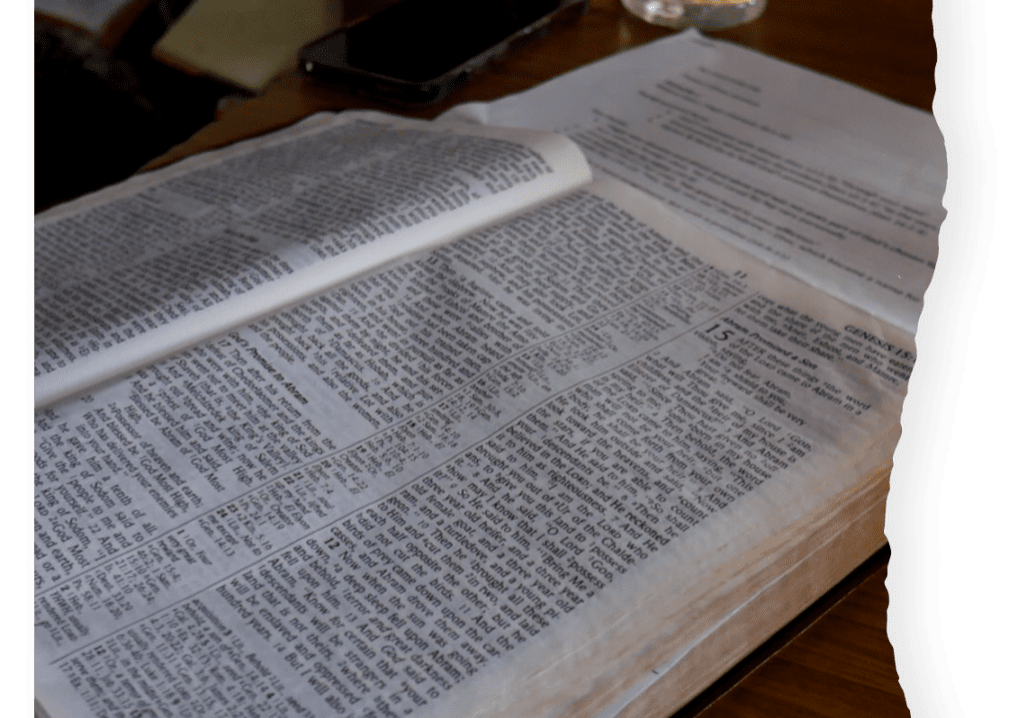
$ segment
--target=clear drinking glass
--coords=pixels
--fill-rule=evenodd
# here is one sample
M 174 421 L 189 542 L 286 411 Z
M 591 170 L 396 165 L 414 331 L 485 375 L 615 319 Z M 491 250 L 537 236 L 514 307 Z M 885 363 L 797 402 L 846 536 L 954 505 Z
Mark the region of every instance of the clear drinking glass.
M 621 0 L 624 7 L 634 14 L 651 23 L 676 28 L 695 27 L 702 30 L 718 30 L 746 23 L 759 17 L 765 8 L 767 0 Z

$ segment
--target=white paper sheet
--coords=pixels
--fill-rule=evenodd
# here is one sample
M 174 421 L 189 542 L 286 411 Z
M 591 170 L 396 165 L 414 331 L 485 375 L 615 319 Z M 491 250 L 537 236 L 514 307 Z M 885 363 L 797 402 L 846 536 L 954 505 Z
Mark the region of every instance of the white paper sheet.
M 807 283 L 913 333 L 936 258 L 946 168 L 942 138 L 932 117 L 846 84 L 721 41 L 713 41 L 692 30 L 594 63 L 523 93 L 495 101 L 456 107 L 442 118 L 462 118 L 491 124 L 544 129 L 566 133 L 583 148 L 598 175 L 611 174 L 650 193 L 720 238 Z

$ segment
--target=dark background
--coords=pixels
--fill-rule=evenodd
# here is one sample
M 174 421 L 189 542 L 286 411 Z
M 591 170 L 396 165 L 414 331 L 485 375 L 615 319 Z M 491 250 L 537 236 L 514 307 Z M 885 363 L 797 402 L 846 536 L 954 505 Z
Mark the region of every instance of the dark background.
M 148 162 L 214 119 L 219 100 L 239 91 L 213 80 L 186 75 L 151 59 L 149 51 L 192 0 L 155 0 L 144 9 L 112 51 L 100 45 L 97 40 L 68 26 L 36 16 L 34 31 L 35 149 L 35 211 L 124 179 Z

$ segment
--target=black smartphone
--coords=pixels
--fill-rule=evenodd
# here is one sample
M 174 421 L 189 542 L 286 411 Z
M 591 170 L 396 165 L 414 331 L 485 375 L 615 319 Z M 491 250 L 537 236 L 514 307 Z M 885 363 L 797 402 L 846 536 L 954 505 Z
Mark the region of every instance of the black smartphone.
M 299 53 L 299 68 L 308 74 L 389 101 L 424 104 L 438 101 L 475 73 L 516 45 L 543 34 L 557 14 L 566 11 L 585 12 L 588 0 L 401 0 L 395 4 L 350 28 L 337 31 L 302 48 Z

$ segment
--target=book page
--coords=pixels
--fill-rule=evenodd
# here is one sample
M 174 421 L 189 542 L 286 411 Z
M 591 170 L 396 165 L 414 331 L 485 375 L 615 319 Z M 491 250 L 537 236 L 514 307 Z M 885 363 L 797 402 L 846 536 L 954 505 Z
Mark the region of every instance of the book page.
M 718 237 L 812 285 L 913 333 L 937 255 L 937 232 L 945 213 L 940 205 L 946 176 L 943 140 L 933 117 L 854 87 L 727 43 L 710 40 L 693 30 L 608 58 L 529 90 L 491 103 L 460 107 L 450 112 L 495 125 L 533 127 L 566 133 L 582 147 L 597 173 L 615 176 L 654 195 Z
M 358 716 L 575 715 L 583 703 L 598 711 L 711 631 L 737 606 L 787 570 L 789 550 L 855 496 L 875 491 L 895 438 L 913 352 L 910 335 L 836 302 L 720 243 L 632 188 L 605 180 L 466 238 L 376 272 L 36 414 L 36 692 L 51 717 L 113 715 L 122 710 L 165 715 Z
M 531 131 L 442 127 L 368 112 L 315 117 L 292 129 L 195 158 L 132 180 L 39 216 L 35 227 L 35 328 L 36 406 L 42 406 L 255 318 L 409 253 L 445 241 L 586 182 L 590 172 L 579 151 L 565 138 Z

